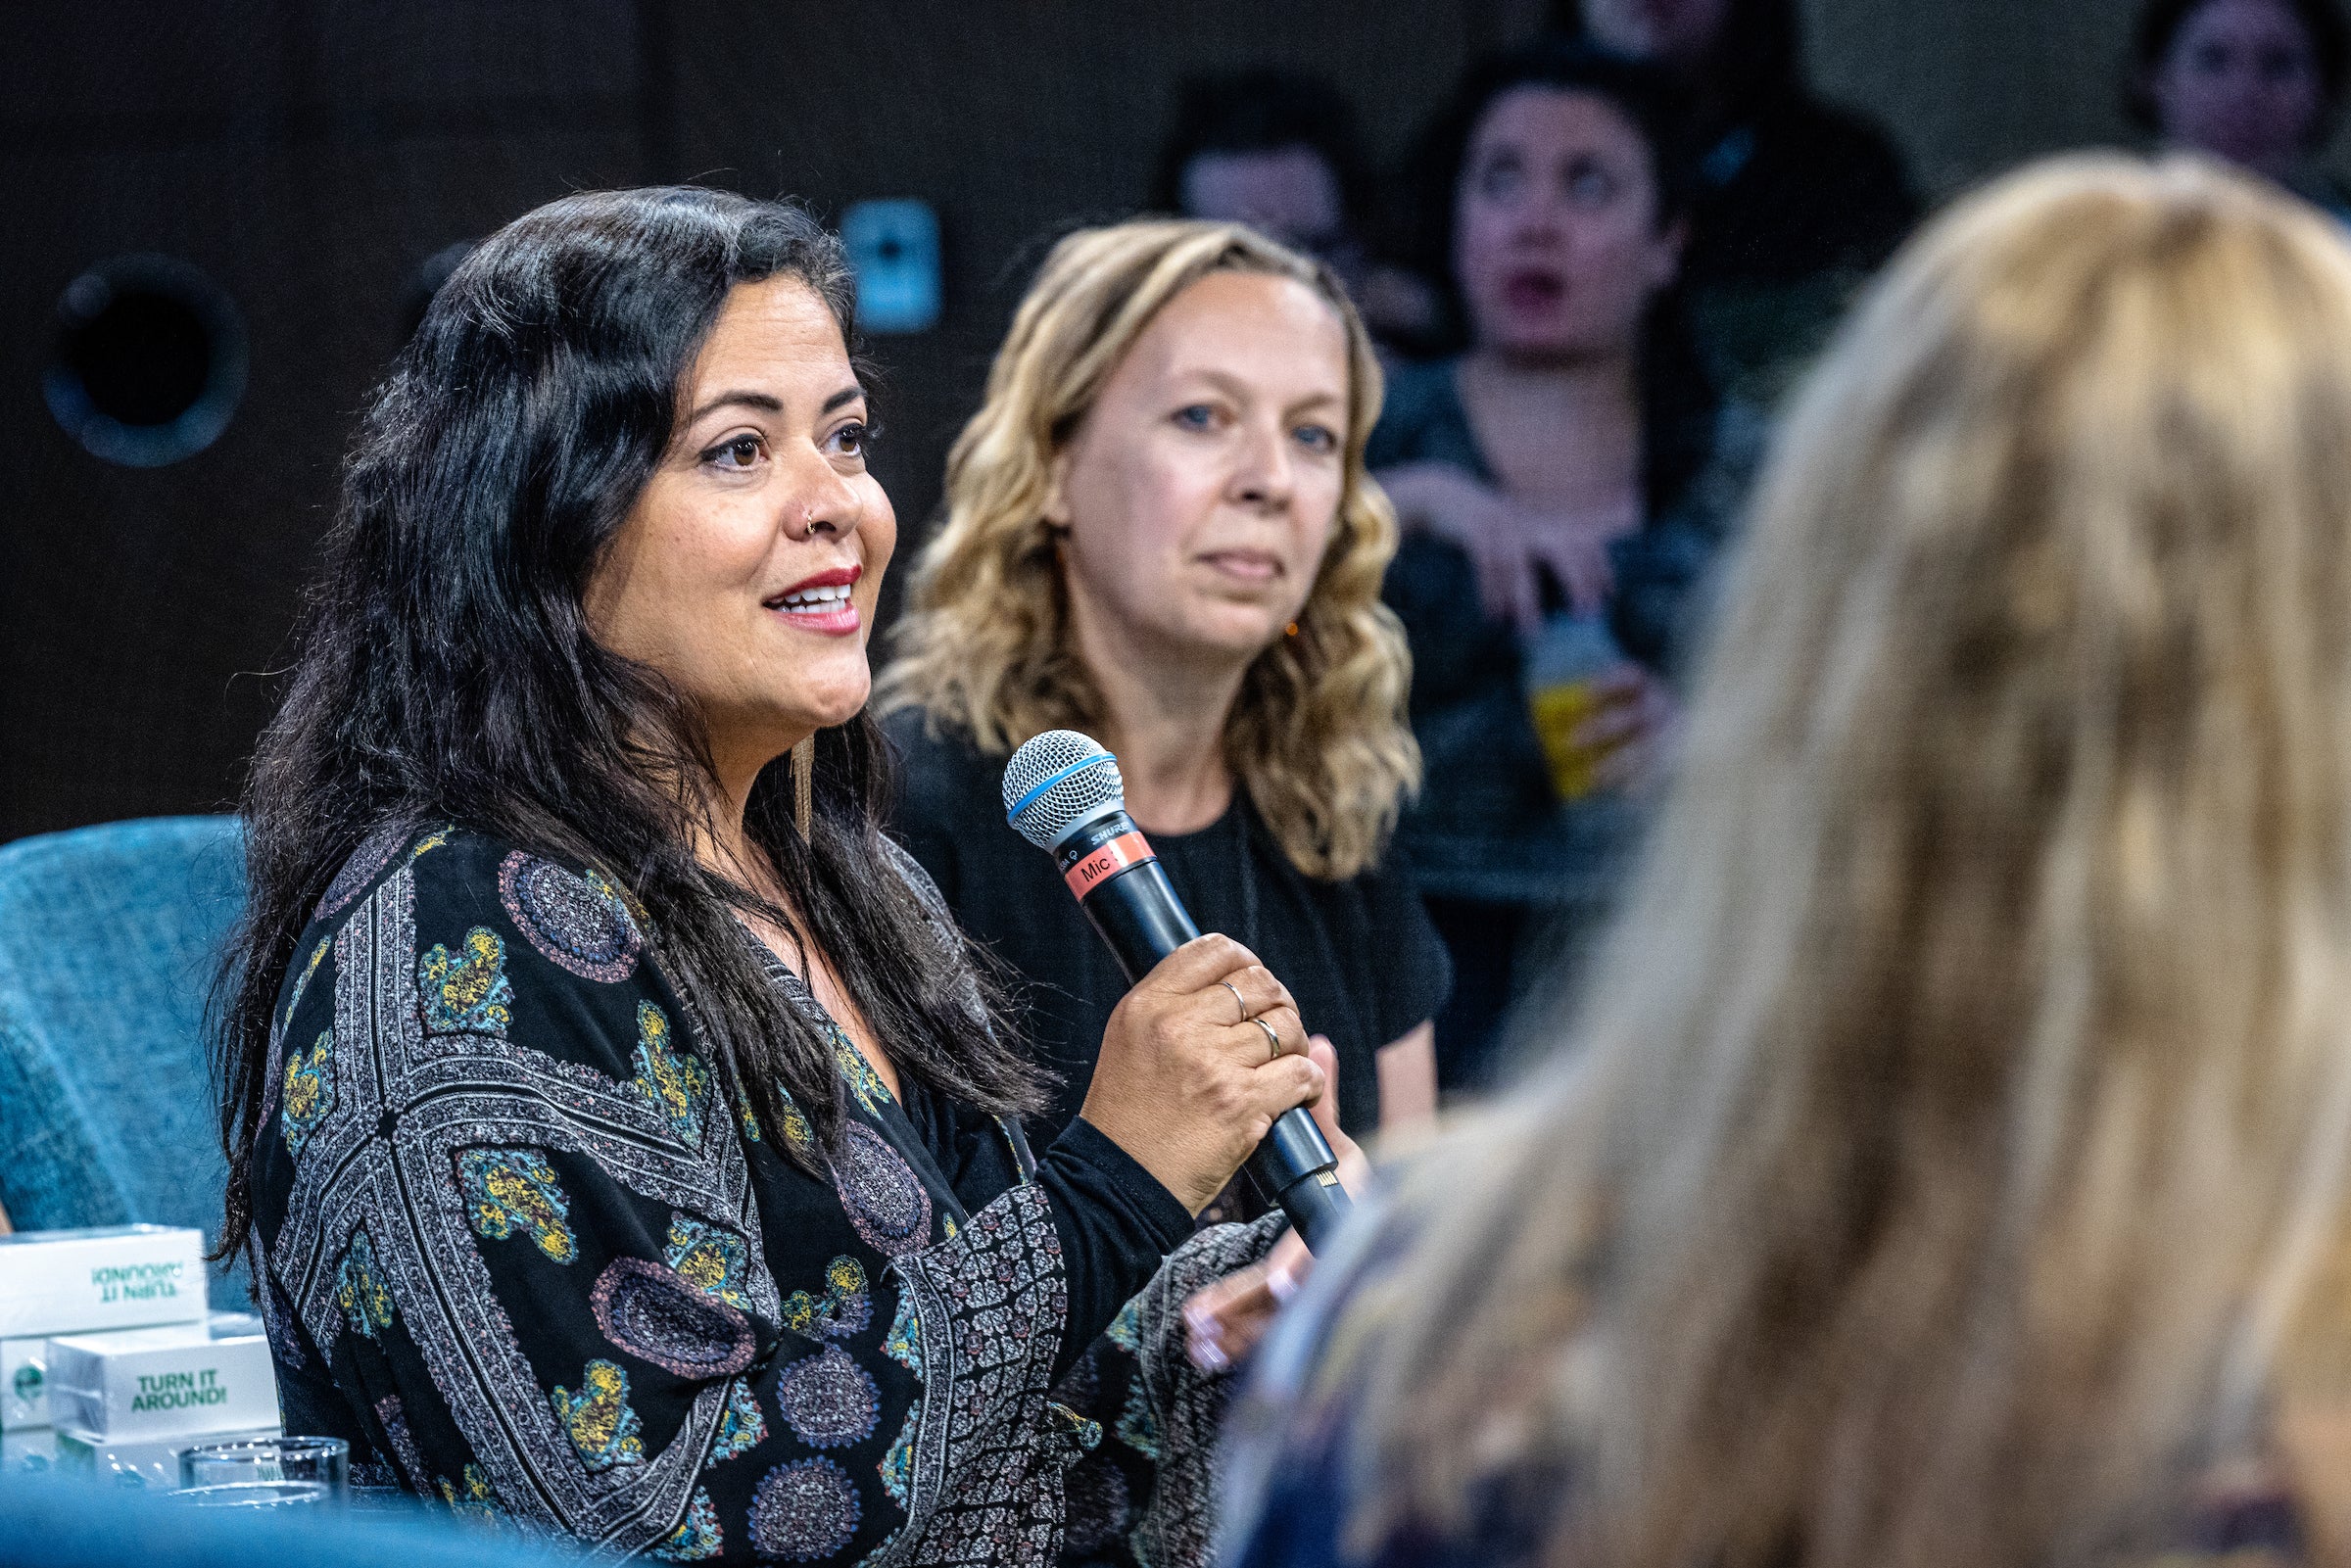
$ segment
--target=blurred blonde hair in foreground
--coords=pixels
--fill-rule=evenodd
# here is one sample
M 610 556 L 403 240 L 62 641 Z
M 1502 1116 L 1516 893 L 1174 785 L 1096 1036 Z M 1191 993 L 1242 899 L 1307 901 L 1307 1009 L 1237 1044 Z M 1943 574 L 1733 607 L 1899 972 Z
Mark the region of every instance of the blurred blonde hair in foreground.
M 965 732 L 984 754 L 1002 755 L 1038 733 L 1059 727 L 1092 730 L 1107 717 L 1072 636 L 1055 533 L 1043 520 L 1055 457 L 1080 428 L 1113 372 L 1163 309 L 1192 284 L 1215 272 L 1239 271 L 1290 278 L 1316 291 L 1338 316 L 1348 343 L 1350 392 L 1342 494 L 1334 530 L 1293 636 L 1279 639 L 1252 664 L 1224 730 L 1225 758 L 1289 859 L 1308 876 L 1350 879 L 1378 859 L 1407 793 L 1419 784 L 1419 754 L 1405 718 L 1411 664 L 1401 625 L 1379 599 L 1382 575 L 1398 545 L 1394 509 L 1364 466 L 1364 451 L 1381 407 L 1382 375 L 1369 338 L 1342 286 L 1323 265 L 1238 224 L 1143 219 L 1071 233 L 1054 247 L 1022 304 L 990 371 L 984 401 L 949 451 L 942 527 L 921 552 L 876 702 L 882 712 L 912 705 Z
M 1560 1057 L 1407 1182 L 1414 1250 L 1358 1288 L 1317 1386 L 1353 1389 L 1351 1544 L 1373 1543 L 1402 1520 L 1457 1521 L 1482 1480 L 1511 1473 L 1566 1475 L 1552 1558 L 1617 1568 L 1880 1568 L 2043 1564 L 2162 1548 L 2210 1467 L 2351 1418 L 2351 250 L 2319 214 L 2211 165 L 2100 156 L 2046 162 L 1965 199 L 1914 241 L 1865 302 L 1791 413 L 1731 582 L 1653 852 Z M 2315 1544 L 2340 1543 L 2340 1520 L 2321 1507 Z

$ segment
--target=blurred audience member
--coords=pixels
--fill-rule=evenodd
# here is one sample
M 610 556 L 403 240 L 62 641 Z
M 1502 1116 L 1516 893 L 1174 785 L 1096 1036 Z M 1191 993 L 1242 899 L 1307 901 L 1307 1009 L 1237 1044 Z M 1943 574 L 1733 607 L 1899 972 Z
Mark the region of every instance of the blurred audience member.
M 1607 47 L 1657 63 L 1672 72 L 1689 96 L 1699 175 L 1685 267 L 1704 340 L 1718 374 L 1743 393 L 1769 399 L 1822 343 L 1859 279 L 1879 265 L 1916 219 L 1917 208 L 1896 150 L 1880 126 L 1816 97 L 1804 79 L 1798 0 L 1559 0 L 1559 18 Z
M 949 455 L 945 524 L 922 555 L 880 701 L 905 765 L 895 832 L 936 879 L 960 927 L 1006 963 L 1029 1002 L 1024 1032 L 1061 1080 L 1039 1132 L 1079 1114 L 1106 1026 L 1129 986 L 1048 860 L 1005 826 L 999 784 L 1007 754 L 1032 736 L 1063 726 L 1091 733 L 1118 755 L 1130 810 L 1197 922 L 1248 947 L 1334 1050 L 1339 1120 L 1362 1133 L 1429 1117 L 1436 1102 L 1431 1022 L 1448 990 L 1447 958 L 1413 885 L 1384 854 L 1400 802 L 1419 772 L 1405 714 L 1410 666 L 1401 633 L 1377 596 L 1397 538 L 1392 512 L 1364 470 L 1363 451 L 1380 404 L 1380 373 L 1365 331 L 1329 270 L 1237 224 L 1152 220 L 1079 232 L 1054 249 L 1018 313 L 977 413 Z M 1104 1439 L 1070 1477 L 1069 1561 L 1171 1561 L 1151 1544 L 1155 1497 L 1196 1496 L 1206 1474 L 1166 1478 L 1137 1362 L 1108 1350 L 1083 1361 L 1068 1398 L 1104 1424 Z M 1261 1207 L 1228 1189 L 1204 1223 Z M 1304 1262 L 1294 1241 L 1271 1267 Z
M 2211 154 L 2281 183 L 2340 215 L 2351 215 L 2351 200 L 2338 183 L 2312 167 L 2311 161 L 2336 120 L 2351 65 L 2351 31 L 2334 0 L 2149 0 L 2138 16 L 2129 106 L 2137 119 L 2171 145 Z
M 1003 826 L 998 788 L 1005 757 L 1026 738 L 1057 726 L 1086 730 L 1119 755 L 1130 809 L 1196 917 L 1260 954 L 1338 1049 L 1351 1129 L 1434 1109 L 1427 1023 L 1445 992 L 1445 956 L 1408 884 L 1381 864 L 1399 805 L 1418 774 L 1405 716 L 1407 649 L 1376 594 L 1397 537 L 1389 506 L 1364 476 L 1361 455 L 1379 403 L 1379 374 L 1358 322 L 1329 271 L 1239 225 L 1147 219 L 1071 235 L 1047 261 L 998 356 L 985 402 L 949 457 L 946 522 L 921 557 L 879 702 L 907 764 L 896 830 L 932 873 L 961 924 L 1032 985 L 1031 1037 L 1063 1079 L 1044 1123 L 1058 1127 L 1082 1103 L 1103 1022 L 1128 987 L 1046 859 Z
M 1289 71 L 1263 70 L 1189 80 L 1180 93 L 1175 124 L 1161 148 L 1151 200 L 1154 211 L 1212 221 L 1245 223 L 1326 263 L 1340 277 L 1375 338 L 1413 352 L 1430 346 L 1440 329 L 1436 301 L 1427 285 L 1408 271 L 1373 261 L 1367 242 L 1372 214 L 1371 187 L 1352 107 L 1338 91 L 1318 78 Z
M 1408 884 L 1383 864 L 1399 808 L 1419 771 L 1405 713 L 1410 658 L 1378 589 L 1397 543 L 1392 510 L 1362 465 L 1382 386 L 1359 319 L 1328 269 L 1237 224 L 1142 219 L 1070 235 L 1048 257 L 996 358 L 985 399 L 948 457 L 945 523 L 921 554 L 877 701 L 906 765 L 896 832 L 925 864 L 965 930 L 989 945 L 1032 985 L 1031 1039 L 1062 1078 L 1040 1131 L 1078 1114 L 1106 1020 L 1128 986 L 1046 858 L 1005 827 L 999 789 L 1004 761 L 1022 741 L 1055 727 L 1084 730 L 1118 755 L 1129 808 L 1197 919 L 1257 952 L 1338 1048 L 1348 1128 L 1368 1132 L 1393 1114 L 1424 1116 L 1434 1109 L 1426 1025 L 1445 992 L 1446 958 Z
M 1643 883 L 1563 1050 L 1521 1095 L 1458 1131 L 1351 1231 L 1264 1349 L 1231 1453 L 1226 1565 L 1610 1564 L 1612 1568 L 2002 1568 L 2192 1560 L 2341 1560 L 2351 1509 L 2342 1414 L 2351 1262 L 2351 642 L 2340 630 L 2351 584 L 2351 251 L 2309 210 L 2208 166 L 2095 157 L 2042 165 L 1962 204 L 1898 262 L 1801 399 L 1766 485 Z
M 1685 600 L 1710 556 L 1755 443 L 1752 418 L 1718 399 L 1694 347 L 1676 285 L 1691 194 L 1668 82 L 1655 67 L 1552 38 L 1491 60 L 1472 71 L 1450 113 L 1452 281 L 1471 341 L 1461 357 L 1398 369 L 1370 455 L 1408 532 L 1386 588 L 1414 647 L 1413 714 L 1428 783 L 1403 832 L 1457 969 L 1456 999 L 1437 1026 L 1441 1075 L 1449 1087 L 1473 1085 L 1482 1075 L 1526 943 L 1556 948 L 1565 927 L 1586 928 L 1616 887 L 1639 813 L 1626 795 L 1654 775 L 1674 705 L 1665 686 L 1688 622 Z

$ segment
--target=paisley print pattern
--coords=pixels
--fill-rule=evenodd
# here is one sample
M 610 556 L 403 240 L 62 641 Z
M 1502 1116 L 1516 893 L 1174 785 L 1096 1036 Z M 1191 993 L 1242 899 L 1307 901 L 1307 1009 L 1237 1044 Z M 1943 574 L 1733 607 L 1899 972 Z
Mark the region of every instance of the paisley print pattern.
M 487 1475 L 477 1463 L 467 1462 L 462 1469 L 461 1489 L 444 1478 L 438 1482 L 438 1489 L 444 1500 L 458 1517 L 476 1525 L 497 1527 L 501 1511 L 497 1496 Z
M 645 1458 L 639 1416 L 628 1404 L 629 1384 L 626 1371 L 610 1360 L 593 1359 L 586 1363 L 577 1395 L 558 1384 L 552 1393 L 550 1402 L 583 1464 L 594 1474 L 618 1466 L 642 1464 Z
M 456 1164 L 459 1187 L 467 1203 L 472 1229 L 485 1238 L 504 1240 L 521 1230 L 551 1259 L 567 1264 L 577 1257 L 577 1244 L 569 1225 L 570 1205 L 544 1157 L 534 1150 L 489 1148 L 462 1151 Z
M 392 860 L 407 837 L 408 829 L 405 824 L 386 823 L 364 836 L 329 883 L 313 913 L 313 921 L 329 919 L 351 905 Z
M 871 1320 L 871 1307 L 864 1267 L 853 1257 L 841 1256 L 833 1259 L 826 1269 L 826 1289 L 820 1297 L 798 1289 L 784 1300 L 783 1326 L 807 1336 L 844 1338 L 862 1331 Z
M 330 948 L 279 1039 L 268 1117 L 281 1126 L 288 1055 L 311 1067 L 311 1041 L 331 1032 L 333 1112 L 308 1130 L 299 1162 L 282 1136 L 264 1139 L 254 1166 L 262 1243 L 292 1343 L 330 1354 L 277 1359 L 291 1420 L 353 1442 L 355 1456 L 467 1516 L 582 1540 L 598 1554 L 698 1562 L 737 1557 L 870 1568 L 1050 1568 L 1060 1537 L 1063 1476 L 1093 1429 L 1049 1404 L 1071 1299 L 1051 1206 L 988 1117 L 907 1090 L 913 1112 L 842 1080 L 849 1130 L 838 1162 L 780 1159 L 808 1136 L 796 1107 L 760 1114 L 765 1148 L 698 1039 L 696 1011 L 652 958 L 658 943 L 642 911 L 621 897 L 642 947 L 622 981 L 580 975 L 538 944 L 600 963 L 595 947 L 501 874 L 518 849 L 460 830 L 423 856 L 394 854 L 343 920 L 301 938 L 286 993 L 323 936 Z M 1130 1293 L 1159 1249 L 1086 1259 Z M 308 1085 L 292 1095 L 295 1125 L 312 1117 Z M 875 1294 L 894 1274 L 889 1311 Z
M 811 1127 L 789 1093 L 778 1086 L 777 1095 L 783 1107 L 784 1131 L 788 1143 L 800 1155 L 807 1156 L 813 1150 L 813 1136 Z M 736 1095 L 737 1114 L 746 1139 L 754 1143 L 764 1141 L 764 1132 L 758 1117 L 745 1096 L 739 1090 Z
M 862 1517 L 862 1505 L 856 1488 L 846 1472 L 831 1459 L 820 1456 L 775 1467 L 761 1482 L 749 1511 L 752 1539 L 762 1556 L 792 1562 L 811 1562 L 833 1555 L 848 1543 Z
M 696 1561 L 718 1556 L 723 1550 L 723 1532 L 708 1491 L 696 1489 L 686 1518 L 676 1531 L 648 1552 L 651 1557 L 673 1561 Z
M 919 1410 L 910 1410 L 893 1442 L 878 1467 L 885 1490 L 901 1510 L 909 1508 Z
M 376 1264 L 373 1249 L 365 1229 L 355 1230 L 336 1275 L 336 1301 L 351 1331 L 371 1339 L 393 1322 L 395 1315 L 394 1302 Z
M 883 1107 L 895 1103 L 887 1085 L 869 1061 L 838 1024 L 829 1023 L 828 1030 L 837 1064 L 854 1098 L 869 1115 L 879 1116 Z
M 312 977 L 332 945 L 332 937 L 321 937 L 314 947 L 296 981 L 280 1022 L 280 1027 L 289 1024 Z
M 822 1352 L 789 1366 L 777 1384 L 777 1402 L 787 1426 L 809 1447 L 820 1449 L 846 1447 L 863 1441 L 875 1431 L 879 1412 L 879 1393 L 874 1379 L 837 1345 L 828 1345 Z
M 1161 1457 L 1161 1439 L 1158 1425 L 1141 1381 L 1129 1385 L 1128 1398 L 1116 1428 L 1119 1439 L 1135 1450 L 1155 1460 Z
M 881 1253 L 895 1257 L 927 1245 L 931 1235 L 932 1208 L 930 1194 L 902 1157 L 872 1126 L 851 1119 L 843 1124 L 840 1155 L 834 1168 L 835 1186 L 860 1238 Z
M 811 1125 L 797 1107 L 787 1099 L 784 1119 L 784 1132 L 787 1144 L 803 1157 L 811 1157 L 815 1150 L 815 1141 Z
M 1105 1331 L 1104 1337 L 1112 1344 L 1132 1354 L 1140 1350 L 1139 1331 L 1139 1301 L 1131 1300 L 1121 1308 Z
M 571 974 L 607 984 L 625 981 L 633 972 L 643 948 L 643 937 L 625 899 L 605 876 L 593 868 L 580 876 L 550 860 L 515 851 L 501 864 L 499 882 L 502 903 L 516 927 L 544 956 Z
M 730 1387 L 727 1407 L 711 1456 L 712 1464 L 733 1457 L 767 1440 L 768 1430 L 754 1392 L 748 1384 L 739 1379 Z
M 374 1408 L 389 1445 L 409 1486 L 420 1492 L 429 1491 L 426 1467 L 408 1424 L 404 1407 L 399 1395 L 389 1395 L 378 1401 Z
M 282 1283 L 262 1259 L 249 1253 L 254 1275 L 263 1285 L 255 1292 L 257 1307 L 275 1360 L 281 1366 L 298 1372 L 308 1367 L 309 1355 L 298 1328 L 298 1314 L 288 1299 Z
M 591 1293 L 591 1307 L 599 1327 L 616 1347 L 681 1377 L 696 1380 L 733 1375 L 748 1365 L 756 1348 L 750 1323 L 744 1313 L 706 1294 L 674 1269 L 640 1259 L 624 1258 L 614 1260 L 598 1279 Z
M 1169 1257 L 1158 1274 L 1132 1301 L 1134 1316 L 1125 1331 L 1134 1342 L 1129 1377 L 1104 1376 L 1101 1387 L 1113 1396 L 1124 1386 L 1128 1398 L 1119 1419 L 1120 1443 L 1103 1445 L 1094 1454 L 1124 1472 L 1133 1524 L 1124 1541 L 1134 1561 L 1143 1564 L 1202 1564 L 1210 1561 L 1217 1497 L 1214 1458 L 1235 1384 L 1230 1377 L 1204 1374 L 1192 1364 L 1184 1347 L 1182 1305 L 1201 1286 L 1264 1256 L 1286 1223 L 1276 1212 L 1247 1225 L 1223 1224 L 1200 1231 Z M 1088 1358 L 1114 1353 L 1107 1335 L 1085 1352 Z M 1153 1456 L 1148 1466 L 1135 1456 L 1147 1452 Z
M 668 1265 L 703 1293 L 739 1310 L 749 1310 L 750 1303 L 744 1286 L 747 1265 L 747 1255 L 743 1238 L 699 1220 L 677 1214 L 672 1218 L 664 1255 Z
M 1036 1273 L 1031 1260 L 1059 1256 L 1060 1243 L 1049 1205 L 1040 1187 L 1017 1185 L 972 1216 L 956 1241 L 896 1259 L 924 1340 L 927 1389 L 950 1366 L 971 1379 L 971 1394 L 948 1402 L 937 1422 L 927 1416 L 916 1432 L 910 1513 L 922 1517 L 937 1489 L 945 1456 L 952 1453 L 956 1479 L 946 1500 L 924 1528 L 917 1563 L 1041 1563 L 1049 1560 L 1061 1534 L 1060 1475 L 1075 1456 L 1067 1436 L 1043 1414 L 1054 1351 L 1068 1307 L 1067 1286 L 1059 1272 Z
M 332 1030 L 322 1031 L 308 1051 L 289 1054 L 280 1095 L 280 1124 L 289 1152 L 299 1157 L 313 1131 L 335 1109 L 335 1078 Z
M 510 1024 L 513 990 L 504 973 L 505 959 L 504 941 L 487 927 L 476 926 L 463 936 L 460 955 L 453 955 L 445 945 L 437 944 L 419 959 L 418 981 L 426 1031 L 438 1033 L 476 1032 L 504 1036 Z
M 660 1008 L 646 1000 L 638 1008 L 639 1040 L 633 1059 L 637 1069 L 636 1088 L 665 1117 L 678 1139 L 690 1147 L 699 1146 L 705 1106 L 709 1092 L 709 1072 L 696 1056 L 677 1051 L 672 1045 L 670 1022 Z
M 901 1290 L 891 1323 L 883 1342 L 884 1353 L 919 1377 L 923 1376 L 924 1366 L 919 1328 L 912 1294 Z

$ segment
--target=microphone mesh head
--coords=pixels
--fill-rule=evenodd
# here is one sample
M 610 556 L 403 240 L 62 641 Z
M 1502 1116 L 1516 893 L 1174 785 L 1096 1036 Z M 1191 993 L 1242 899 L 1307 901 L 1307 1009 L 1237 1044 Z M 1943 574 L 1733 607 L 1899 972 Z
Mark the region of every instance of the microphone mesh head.
M 1051 849 L 1071 828 L 1124 802 L 1123 780 L 1114 757 L 1089 736 L 1074 731 L 1056 730 L 1037 735 L 1020 747 L 1007 764 L 1001 788 L 1008 821 L 1024 837 L 1039 848 Z

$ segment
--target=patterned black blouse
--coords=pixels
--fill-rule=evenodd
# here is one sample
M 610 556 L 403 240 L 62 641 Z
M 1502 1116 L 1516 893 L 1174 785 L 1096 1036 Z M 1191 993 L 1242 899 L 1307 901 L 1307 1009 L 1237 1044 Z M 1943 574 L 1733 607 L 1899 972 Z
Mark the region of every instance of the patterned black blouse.
M 364 842 L 325 894 L 286 979 L 256 1174 L 262 1290 L 288 1430 L 349 1440 L 357 1483 L 408 1488 L 488 1523 L 575 1537 L 612 1555 L 849 1564 L 1050 1562 L 1061 1541 L 1064 1471 L 1101 1439 L 1102 1419 L 1148 1422 L 1173 1444 L 1222 1400 L 1181 1355 L 1180 1303 L 1191 1288 L 1263 1253 L 1271 1224 L 1193 1232 L 1185 1211 L 1123 1151 L 1081 1121 L 1034 1160 L 1018 1129 L 908 1080 L 894 1098 L 788 969 L 770 961 L 779 1005 L 807 1009 L 833 1035 L 850 1106 L 841 1154 L 820 1181 L 773 1147 L 810 1137 L 797 1112 L 765 1128 L 720 1081 L 627 901 L 597 870 L 566 866 L 467 832 L 391 829 Z M 1207 1431 L 1156 1496 L 1150 1529 L 1176 1563 L 1205 1553 Z M 1089 1411 L 1080 1354 L 1107 1327 L 1144 1368 L 1134 1410 Z M 912 898 L 945 922 L 922 872 L 891 850 Z

